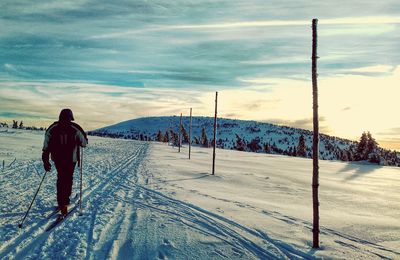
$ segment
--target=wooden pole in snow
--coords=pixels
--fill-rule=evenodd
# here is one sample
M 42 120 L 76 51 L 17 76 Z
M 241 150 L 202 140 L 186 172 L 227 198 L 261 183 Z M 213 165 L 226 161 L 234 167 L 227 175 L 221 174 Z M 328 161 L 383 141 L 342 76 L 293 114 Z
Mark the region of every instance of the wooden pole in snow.
M 178 152 L 180 152 L 181 148 L 181 137 L 182 121 L 182 112 L 180 116 L 180 121 L 178 133 L 179 133 L 178 136 Z
M 84 214 L 82 212 L 82 187 L 83 177 L 82 173 L 83 169 L 82 171 L 83 163 L 83 147 L 81 147 L 81 152 L 80 163 L 79 168 L 80 166 L 80 191 L 79 208 L 79 215 L 80 215 Z
M 319 177 L 319 129 L 318 106 L 318 97 L 317 74 L 317 26 L 318 20 L 313 18 L 312 23 L 312 78 L 313 100 L 313 171 L 312 186 L 313 208 L 313 248 L 319 248 L 319 201 L 318 197 Z
M 190 108 L 190 115 L 189 130 L 189 159 L 191 159 L 191 140 L 192 124 L 192 108 Z
M 216 140 L 217 122 L 217 106 L 218 92 L 216 92 L 215 101 L 215 110 L 214 123 L 213 146 L 213 160 L 212 171 L 212 175 L 215 175 L 215 166 L 216 148 Z

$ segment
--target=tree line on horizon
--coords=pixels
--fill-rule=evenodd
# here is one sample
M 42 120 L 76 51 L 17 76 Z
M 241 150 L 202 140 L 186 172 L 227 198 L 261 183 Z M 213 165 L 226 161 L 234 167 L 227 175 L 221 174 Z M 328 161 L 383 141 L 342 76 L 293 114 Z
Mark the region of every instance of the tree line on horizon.
M 370 132 L 363 132 L 358 142 L 354 142 L 346 148 L 341 148 L 337 145 L 333 145 L 331 142 L 325 143 L 325 151 L 321 151 L 320 158 L 324 160 L 335 159 L 343 161 L 366 161 L 377 164 L 392 166 L 400 166 L 400 157 L 397 152 L 381 148 L 372 136 Z M 286 137 L 282 140 L 277 140 L 279 144 L 288 144 L 286 149 L 281 148 L 274 142 L 262 142 L 258 136 L 248 141 L 243 137 L 236 133 L 236 140 L 232 142 L 230 147 L 226 144 L 229 140 L 218 139 L 216 145 L 218 148 L 235 150 L 240 151 L 283 155 L 297 157 L 312 158 L 312 152 L 311 147 L 307 146 L 305 136 L 302 134 L 298 137 L 297 144 L 290 144 Z M 179 146 L 179 133 L 170 128 L 164 132 L 160 130 L 155 134 L 147 134 L 141 133 L 137 134 L 107 133 L 109 132 L 100 133 L 93 131 L 89 131 L 89 135 L 94 135 L 115 138 L 120 138 L 147 141 L 154 141 L 168 143 L 174 146 Z M 214 140 L 210 139 L 207 135 L 205 127 L 202 127 L 201 136 L 193 136 L 192 144 L 198 146 L 207 148 L 212 147 Z M 42 131 L 47 129 L 43 127 L 25 126 L 22 120 L 20 121 L 14 120 L 10 126 L 5 122 L 0 122 L 0 127 L 6 128 L 32 130 L 37 130 Z M 188 132 L 182 124 L 180 131 L 181 133 L 181 144 L 189 144 L 189 139 Z M 258 132 L 258 130 L 251 128 L 251 132 Z M 323 137 L 330 139 L 333 137 L 327 136 Z M 292 133 L 287 132 L 286 135 L 292 135 Z
M 366 161 L 377 164 L 392 166 L 400 166 L 400 157 L 397 152 L 381 148 L 372 136 L 370 132 L 363 132 L 358 142 L 352 142 L 348 147 L 340 148 L 340 145 L 333 145 L 334 141 L 325 143 L 325 151 L 321 151 L 320 158 L 324 160 L 335 159 L 342 161 Z M 216 146 L 223 149 L 230 149 L 240 151 L 283 155 L 297 157 L 312 158 L 312 151 L 310 146 L 307 146 L 305 136 L 302 134 L 298 137 L 297 144 L 288 145 L 286 149 L 279 148 L 276 142 L 262 142 L 258 136 L 248 141 L 243 137 L 236 133 L 236 140 L 232 142 L 230 147 L 226 144 L 229 140 L 217 139 Z M 147 141 L 154 141 L 166 143 L 177 147 L 179 144 L 179 131 L 175 131 L 171 128 L 164 131 L 159 130 L 156 134 L 133 133 L 129 134 L 119 133 L 99 132 L 93 131 L 88 134 L 93 135 L 106 137 L 119 138 Z M 210 139 L 207 135 L 205 127 L 202 127 L 200 136 L 193 136 L 192 143 L 194 145 L 207 148 L 212 147 L 214 140 Z M 189 144 L 189 139 L 188 132 L 182 124 L 181 126 L 181 144 Z M 285 142 L 289 143 L 286 137 L 282 140 L 277 140 L 281 145 Z M 333 139 L 337 139 L 323 134 L 324 138 Z
M 13 120 L 12 124 L 10 125 L 6 122 L 0 122 L 0 127 L 2 128 L 6 128 L 19 129 L 32 130 L 43 131 L 47 129 L 44 127 L 26 126 L 24 124 L 22 120 L 21 121 Z

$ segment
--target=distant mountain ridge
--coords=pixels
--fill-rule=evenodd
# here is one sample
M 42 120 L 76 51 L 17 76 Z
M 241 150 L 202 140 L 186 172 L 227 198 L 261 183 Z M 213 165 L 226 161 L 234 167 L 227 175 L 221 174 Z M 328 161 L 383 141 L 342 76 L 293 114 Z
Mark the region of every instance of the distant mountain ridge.
M 312 131 L 296 128 L 254 121 L 220 118 L 218 118 L 217 125 L 217 147 L 224 149 L 232 149 L 255 152 L 263 152 L 293 156 L 298 156 L 298 148 L 300 135 L 304 137 L 305 145 L 305 153 L 303 157 L 312 157 Z M 91 135 L 139 140 L 160 141 L 167 141 L 171 143 L 177 142 L 173 139 L 178 134 L 180 117 L 178 116 L 164 116 L 160 117 L 147 117 L 129 120 L 88 132 Z M 320 158 L 326 160 L 333 160 L 354 161 L 358 142 L 342 138 L 331 136 L 324 134 L 320 134 Z M 205 117 L 197 116 L 192 118 L 192 143 L 196 145 L 211 146 L 213 135 L 213 117 Z M 386 165 L 400 165 L 400 159 L 398 154 L 381 148 L 377 148 L 381 158 L 380 163 Z M 185 132 L 189 133 L 189 117 L 185 116 L 182 120 L 182 124 Z M 202 129 L 204 129 L 208 143 L 204 144 L 204 135 L 202 135 Z M 167 132 L 168 139 L 164 139 Z M 184 145 L 185 140 L 182 137 Z

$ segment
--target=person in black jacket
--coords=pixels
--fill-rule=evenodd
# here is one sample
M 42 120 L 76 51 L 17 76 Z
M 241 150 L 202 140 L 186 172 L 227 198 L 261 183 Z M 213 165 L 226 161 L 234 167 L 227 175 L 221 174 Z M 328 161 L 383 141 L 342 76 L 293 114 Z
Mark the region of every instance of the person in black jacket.
M 46 131 L 45 136 L 42 157 L 44 168 L 47 172 L 51 170 L 51 164 L 49 160 L 49 156 L 51 153 L 51 158 L 55 165 L 58 174 L 57 183 L 57 202 L 62 215 L 66 215 L 68 210 L 68 206 L 70 202 L 70 197 L 72 189 L 73 175 L 76 163 L 80 161 L 80 147 L 86 147 L 88 141 L 87 136 L 83 129 L 77 124 L 72 122 L 74 119 L 72 111 L 69 109 L 64 109 L 60 112 L 59 121 L 53 123 Z

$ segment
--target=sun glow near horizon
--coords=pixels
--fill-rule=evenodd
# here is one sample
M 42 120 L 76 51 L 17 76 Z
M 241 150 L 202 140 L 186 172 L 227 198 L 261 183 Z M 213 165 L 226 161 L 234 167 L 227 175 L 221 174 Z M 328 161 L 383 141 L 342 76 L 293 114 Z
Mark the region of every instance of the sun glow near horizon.
M 397 99 L 400 93 L 396 85 L 400 78 L 400 52 L 397 36 L 400 32 L 400 6 L 396 1 L 370 2 L 355 0 L 340 4 L 335 1 L 274 1 L 267 3 L 262 0 L 240 1 L 182 1 L 174 2 L 163 0 L 157 2 L 145 1 L 139 5 L 134 1 L 125 1 L 124 6 L 106 1 L 80 2 L 67 0 L 58 3 L 46 2 L 41 3 L 5 1 L 0 16 L 2 27 L 0 35 L 0 121 L 22 120 L 28 125 L 44 126 L 56 120 L 60 109 L 68 107 L 73 110 L 78 121 L 88 130 L 139 117 L 186 113 L 189 107 L 193 107 L 195 115 L 213 116 L 215 90 L 220 92 L 219 115 L 223 117 L 268 122 L 308 129 L 312 129 L 311 54 L 311 14 L 318 18 L 318 65 L 321 132 L 357 141 L 363 131 L 370 131 L 382 146 L 393 149 L 400 149 L 400 120 L 395 115 L 399 108 Z
M 384 69 L 391 72 L 385 76 L 375 77 L 364 75 L 343 74 L 328 78 L 319 78 L 319 100 L 320 128 L 322 133 L 357 141 L 363 131 L 370 131 L 380 144 L 386 148 L 400 150 L 399 135 L 400 118 L 392 116 L 398 107 L 397 99 L 400 95 L 400 91 L 397 86 L 400 79 L 400 67 L 378 66 L 374 68 L 360 68 L 355 71 L 380 71 Z M 57 119 L 58 112 L 63 107 L 71 107 L 76 114 L 77 121 L 89 130 L 131 119 L 141 117 L 162 115 L 166 116 L 177 115 L 188 112 L 188 107 L 193 107 L 195 116 L 213 116 L 215 91 L 205 91 L 169 89 L 161 90 L 149 88 L 144 89 L 136 88 L 118 88 L 122 94 L 111 97 L 106 94 L 115 90 L 115 86 L 102 86 L 104 94 L 98 92 L 99 86 L 95 84 L 82 87 L 80 83 L 62 83 L 66 86 L 81 87 L 78 94 L 56 95 L 57 90 L 53 87 L 54 95 L 59 98 L 44 100 L 37 96 L 37 104 L 45 104 L 53 113 L 46 118 L 37 118 L 33 120 L 28 117 L 19 117 L 28 125 L 42 126 L 48 124 Z M 312 130 L 312 102 L 311 81 L 264 78 L 240 79 L 248 85 L 239 89 L 219 89 L 219 116 L 225 118 L 251 120 L 266 122 Z M 102 100 L 104 106 L 95 105 L 97 100 Z M 12 93 L 1 90 L 2 95 L 9 95 Z M 135 109 L 138 105 L 145 109 Z M 110 111 L 121 111 L 118 113 L 110 113 Z M 82 111 L 92 111 L 87 113 Z
M 322 133 L 357 141 L 363 131 L 369 131 L 383 147 L 399 150 L 400 146 L 399 137 L 400 129 L 394 126 L 400 126 L 400 118 L 392 115 L 399 109 L 398 100 L 400 90 L 397 85 L 400 80 L 400 67 L 396 67 L 388 76 L 375 77 L 360 75 L 339 75 L 329 78 L 323 78 L 319 80 L 319 104 L 320 126 Z M 248 118 L 312 130 L 312 101 L 311 82 L 291 80 L 284 80 L 264 79 L 260 78 L 248 81 L 258 84 L 256 88 L 250 87 L 245 91 L 226 90 L 220 92 L 221 113 L 231 117 Z M 373 68 L 360 68 L 360 70 L 369 70 Z M 265 88 L 264 93 L 260 92 L 260 88 Z M 211 99 L 212 93 L 206 98 Z M 376 70 L 382 69 L 379 65 Z M 271 84 L 262 85 L 268 82 Z

